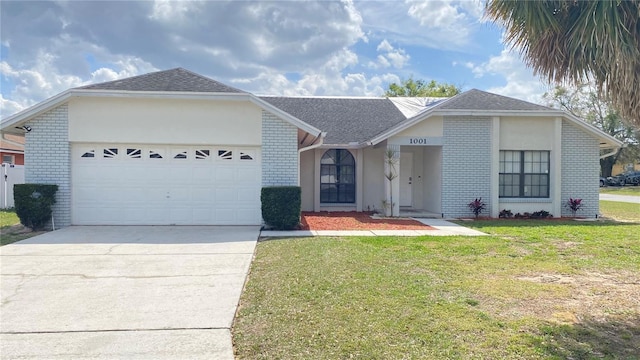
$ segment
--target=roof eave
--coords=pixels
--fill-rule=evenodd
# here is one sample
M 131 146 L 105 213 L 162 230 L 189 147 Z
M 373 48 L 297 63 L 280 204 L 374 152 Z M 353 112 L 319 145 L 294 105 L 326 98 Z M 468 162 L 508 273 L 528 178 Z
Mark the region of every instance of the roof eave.
M 265 101 L 254 95 L 249 94 L 249 100 L 254 104 L 270 112 L 293 125 L 294 126 L 315 136 L 320 136 L 324 133 L 321 130 L 297 118 L 275 106 Z
M 0 121 L 0 130 L 7 133 L 23 134 L 24 131 L 15 129 L 16 126 L 24 122 L 47 111 L 61 103 L 69 99 L 73 90 L 70 89 L 23 110 Z
M 369 144 L 375 145 L 409 128 L 419 122 L 424 120 L 429 117 L 441 115 L 442 116 L 520 116 L 543 117 L 564 117 L 571 121 L 598 138 L 605 141 L 607 148 L 621 147 L 623 143 L 605 132 L 565 111 L 559 110 L 468 110 L 446 109 L 439 109 L 438 106 L 418 114 L 397 125 L 368 141 Z

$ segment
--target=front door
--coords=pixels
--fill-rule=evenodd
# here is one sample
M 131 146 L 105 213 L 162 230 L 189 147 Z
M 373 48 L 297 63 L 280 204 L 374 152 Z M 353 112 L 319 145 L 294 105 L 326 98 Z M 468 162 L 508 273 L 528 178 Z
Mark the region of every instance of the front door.
M 413 180 L 412 176 L 413 162 L 413 153 L 406 153 L 402 152 L 400 158 L 400 173 L 399 177 L 400 187 L 400 206 L 405 206 L 409 207 L 412 206 L 412 184 Z

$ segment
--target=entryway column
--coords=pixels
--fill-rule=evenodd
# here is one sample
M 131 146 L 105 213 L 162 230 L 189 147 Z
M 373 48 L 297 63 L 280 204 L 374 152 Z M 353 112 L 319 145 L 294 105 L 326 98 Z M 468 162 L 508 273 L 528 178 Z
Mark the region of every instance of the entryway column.
M 400 145 L 388 144 L 384 155 L 384 168 L 385 198 L 387 206 L 385 206 L 385 215 L 389 216 L 393 215 L 398 217 L 400 208 L 399 204 L 400 200 L 399 184 L 400 158 Z M 391 210 L 393 207 L 393 213 Z

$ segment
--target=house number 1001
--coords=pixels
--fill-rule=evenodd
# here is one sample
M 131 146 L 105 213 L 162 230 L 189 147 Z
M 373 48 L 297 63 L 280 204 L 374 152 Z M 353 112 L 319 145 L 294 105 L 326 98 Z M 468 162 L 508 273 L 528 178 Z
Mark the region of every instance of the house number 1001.
M 410 144 L 415 144 L 420 145 L 427 144 L 427 139 L 425 138 L 410 138 L 409 141 Z

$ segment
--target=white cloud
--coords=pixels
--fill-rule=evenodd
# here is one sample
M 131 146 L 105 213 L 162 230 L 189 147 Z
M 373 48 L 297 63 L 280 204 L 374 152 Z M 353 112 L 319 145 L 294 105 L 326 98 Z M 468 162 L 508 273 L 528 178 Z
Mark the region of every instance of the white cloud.
M 379 54 L 376 59 L 376 62 L 372 61 L 368 61 L 367 67 L 372 69 L 387 68 L 392 66 L 396 69 L 401 69 L 405 67 L 408 63 L 411 57 L 406 53 L 404 49 L 395 49 L 392 45 L 385 39 L 377 46 L 376 50 L 379 52 L 383 52 L 383 54 Z
M 496 75 L 504 78 L 506 84 L 499 86 L 494 86 L 485 90 L 507 96 L 517 98 L 536 103 L 540 103 L 548 85 L 533 75 L 532 70 L 526 67 L 517 53 L 512 50 L 505 49 L 497 56 L 491 56 L 488 61 L 478 65 L 468 62 L 462 65 L 470 69 L 477 79 L 490 75 Z
M 171 22 L 187 20 L 188 13 L 191 11 L 196 11 L 199 4 L 199 2 L 187 1 L 159 0 L 155 0 L 153 3 L 153 7 L 151 13 L 148 17 L 154 20 Z
M 478 0 L 443 0 L 437 1 L 407 0 L 403 2 L 395 1 L 364 1 L 356 3 L 362 14 L 363 24 L 369 38 L 374 38 L 378 35 L 397 43 L 408 45 L 426 46 L 432 48 L 448 50 L 469 51 L 469 46 L 474 46 L 474 37 L 480 23 L 483 10 L 482 2 Z
M 34 66 L 27 68 L 17 68 L 4 61 L 0 63 L 0 75 L 11 80 L 15 87 L 9 91 L 10 98 L 3 97 L 0 107 L 0 113 L 3 118 L 66 90 L 72 88 L 89 84 L 119 79 L 157 70 L 153 66 L 137 58 L 122 58 L 111 64 L 112 68 L 103 67 L 91 73 L 89 77 L 84 79 L 77 75 L 62 73 L 55 65 L 56 56 L 50 53 L 40 52 L 36 58 Z
M 26 108 L 24 105 L 12 100 L 8 99 L 5 99 L 0 93 L 0 113 L 4 119 L 6 113 L 6 115 L 8 115 L 16 113 Z
M 393 50 L 393 46 L 386 40 L 388 39 L 384 39 L 377 47 L 376 49 L 379 53 L 381 51 L 388 52 L 389 52 Z

